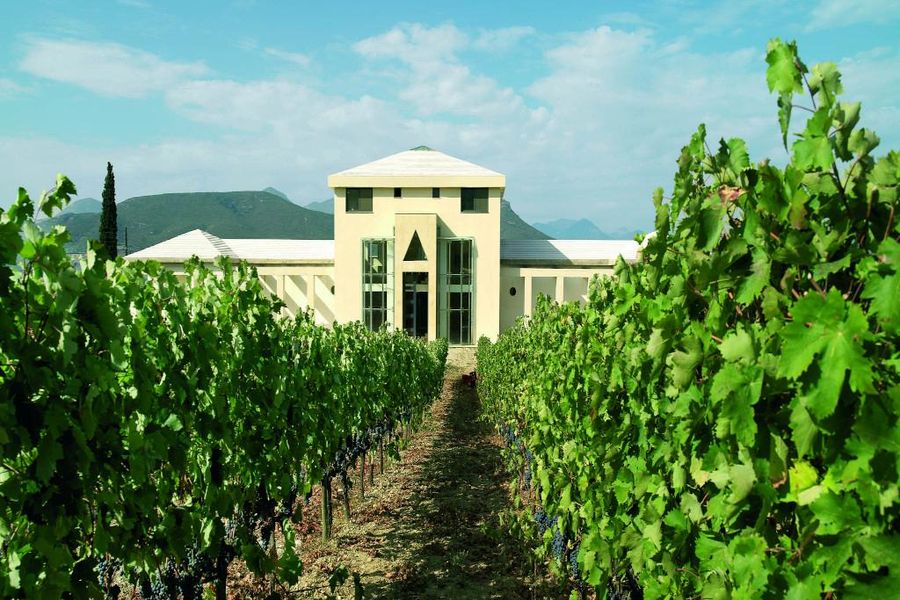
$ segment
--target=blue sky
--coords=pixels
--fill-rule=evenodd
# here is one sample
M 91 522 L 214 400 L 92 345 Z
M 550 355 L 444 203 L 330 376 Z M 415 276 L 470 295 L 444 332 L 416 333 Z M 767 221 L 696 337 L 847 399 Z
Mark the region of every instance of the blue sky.
M 777 130 L 775 100 L 766 91 L 764 54 L 768 38 L 796 39 L 806 63 L 836 61 L 844 74 L 845 98 L 863 101 L 863 124 L 881 135 L 883 152 L 900 146 L 900 0 L 581 2 L 314 2 L 110 0 L 73 2 L 34 0 L 5 6 L 0 37 L 0 206 L 8 206 L 20 184 L 37 193 L 51 185 L 57 171 L 72 176 L 82 196 L 99 196 L 107 159 L 115 165 L 119 199 L 144 194 L 179 191 L 279 188 L 301 205 L 328 197 L 327 174 L 423 143 L 507 174 L 507 197 L 522 216 L 533 222 L 563 217 L 592 219 L 601 229 L 648 228 L 652 222 L 651 191 L 658 186 L 670 188 L 677 153 L 700 122 L 706 122 L 711 138 L 739 136 L 747 139 L 753 159 L 786 160 Z

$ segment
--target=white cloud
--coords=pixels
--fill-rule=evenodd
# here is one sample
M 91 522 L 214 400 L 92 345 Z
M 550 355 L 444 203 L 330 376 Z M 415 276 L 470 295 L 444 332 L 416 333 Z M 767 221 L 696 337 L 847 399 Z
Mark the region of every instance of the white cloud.
M 26 88 L 25 87 L 10 79 L 6 78 L 0 78 L 0 100 L 17 96 L 26 92 Z
M 468 44 L 467 36 L 451 24 L 431 28 L 415 23 L 413 24 L 401 24 L 382 34 L 364 39 L 354 44 L 354 49 L 364 57 L 372 59 L 386 58 L 399 60 L 409 65 L 420 65 L 455 60 L 456 53 Z
M 591 217 L 601 229 L 609 230 L 624 226 L 649 226 L 652 222 L 651 192 L 656 186 L 670 187 L 677 154 L 699 123 L 706 122 L 712 144 L 720 137 L 745 137 L 755 153 L 769 152 L 776 128 L 774 102 L 766 93 L 762 53 L 750 50 L 716 54 L 695 54 L 683 41 L 674 45 L 661 41 L 651 30 L 624 31 L 602 27 L 571 36 L 566 42 L 546 52 L 551 72 L 531 85 L 528 91 L 549 110 L 551 117 L 541 153 L 548 166 L 544 170 L 528 169 L 521 174 L 526 190 L 540 190 L 541 197 L 554 198 L 554 186 L 570 197 L 567 214 Z M 559 211 L 558 205 L 533 201 L 524 212 L 536 220 L 553 218 Z
M 836 28 L 860 24 L 882 24 L 900 19 L 900 4 L 895 0 L 821 0 L 817 6 L 810 11 L 811 19 L 807 27 L 807 31 Z
M 713 146 L 721 136 L 747 138 L 754 161 L 768 156 L 780 163 L 784 158 L 777 126 L 775 99 L 766 91 L 764 48 L 715 53 L 697 53 L 688 38 L 671 39 L 652 29 L 601 27 L 566 35 L 545 53 L 542 74 L 516 88 L 502 85 L 467 61 L 483 33 L 468 34 L 451 25 L 431 28 L 416 24 L 403 24 L 354 45 L 362 64 L 343 74 L 334 91 L 286 77 L 244 81 L 189 75 L 174 76 L 164 89 L 165 103 L 178 115 L 208 127 L 206 139 L 169 138 L 133 147 L 88 147 L 51 140 L 0 138 L 0 202 L 13 197 L 16 184 L 47 187 L 58 168 L 73 177 L 85 196 L 99 193 L 106 159 L 115 165 L 120 196 L 177 191 L 279 188 L 303 203 L 327 197 L 326 175 L 422 143 L 508 174 L 507 197 L 520 214 L 532 222 L 564 217 L 590 217 L 602 229 L 649 227 L 652 222 L 651 191 L 658 186 L 670 187 L 678 152 L 701 121 L 706 123 Z M 863 100 L 863 126 L 875 128 L 890 147 L 900 138 L 900 72 L 897 49 L 881 49 L 839 61 L 850 100 Z
M 304 68 L 310 66 L 312 60 L 306 55 L 301 53 L 286 51 L 274 48 L 265 48 L 264 52 L 268 55 Z
M 284 136 L 300 136 L 311 130 L 369 127 L 377 127 L 378 119 L 392 110 L 382 102 L 366 96 L 354 100 L 322 93 L 308 86 L 284 80 L 265 80 L 246 82 L 223 80 L 191 81 L 177 86 L 166 94 L 167 102 L 176 111 L 193 120 L 223 128 L 254 132 L 267 132 Z
M 164 90 L 186 79 L 207 74 L 209 70 L 203 63 L 167 61 L 153 54 L 114 43 L 68 40 L 64 41 L 40 38 L 29 38 L 26 42 L 26 53 L 19 66 L 23 71 L 36 76 L 79 86 L 101 95 L 135 98 L 145 96 L 153 91 Z
M 840 60 L 838 64 L 845 90 L 845 100 L 863 100 L 861 115 L 861 126 L 871 129 L 883 137 L 886 143 L 881 147 L 887 149 L 887 144 L 893 143 L 895 148 L 900 139 L 900 105 L 897 100 L 900 96 L 900 51 L 883 48 L 878 48 Z
M 414 107 L 419 115 L 426 117 L 443 114 L 484 118 L 504 116 L 528 111 L 521 97 L 509 87 L 502 87 L 492 78 L 477 74 L 460 61 L 458 54 L 474 44 L 468 36 L 451 24 L 428 28 L 418 24 L 402 24 L 383 34 L 365 39 L 355 44 L 354 48 L 364 57 L 373 60 L 380 59 L 401 61 L 409 70 L 401 75 L 402 86 L 397 95 Z M 526 31 L 509 31 L 528 28 L 509 28 L 499 31 L 491 40 L 492 32 L 482 31 L 478 39 L 485 44 L 508 43 L 512 37 L 526 35 Z
M 514 26 L 490 30 L 482 30 L 475 39 L 472 44 L 473 48 L 488 51 L 504 51 L 510 49 L 524 39 L 535 34 L 536 30 L 532 27 L 528 26 Z

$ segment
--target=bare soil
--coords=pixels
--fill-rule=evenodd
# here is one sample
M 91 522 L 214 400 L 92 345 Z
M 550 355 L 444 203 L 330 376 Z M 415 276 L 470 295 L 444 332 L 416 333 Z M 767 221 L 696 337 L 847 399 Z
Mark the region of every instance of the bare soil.
M 456 351 L 450 358 L 442 394 L 397 459 L 389 461 L 383 475 L 378 473 L 377 456 L 374 486 L 366 479 L 365 499 L 359 497 L 359 471 L 355 471 L 349 522 L 343 515 L 341 484 L 335 482 L 333 499 L 334 529 L 331 541 L 322 542 L 319 521 L 319 491 L 305 510 L 303 522 L 296 526 L 305 576 L 290 590 L 277 586 L 282 595 L 299 598 L 355 598 L 352 575 L 329 596 L 329 577 L 341 566 L 357 574 L 366 598 L 410 599 L 415 598 L 502 599 L 567 597 L 565 591 L 547 575 L 546 567 L 532 556 L 529 549 L 509 535 L 501 520 L 510 507 L 509 478 L 501 461 L 499 436 L 480 418 L 480 406 L 475 390 L 464 383 L 461 376 L 475 368 L 473 354 Z M 241 572 L 240 565 L 233 565 L 230 575 L 234 597 L 265 597 L 272 585 Z

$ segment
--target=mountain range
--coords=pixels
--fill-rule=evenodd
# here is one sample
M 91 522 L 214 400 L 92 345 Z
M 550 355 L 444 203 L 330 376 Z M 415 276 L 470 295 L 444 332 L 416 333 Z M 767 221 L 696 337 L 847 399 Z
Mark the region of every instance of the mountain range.
M 172 193 L 129 198 L 117 205 L 119 244 L 124 250 L 127 229 L 127 252 L 134 252 L 194 229 L 202 229 L 219 237 L 234 238 L 310 239 L 333 239 L 333 216 L 306 209 L 270 192 L 260 191 L 240 191 L 236 192 L 212 192 Z M 71 252 L 84 252 L 88 240 L 98 238 L 100 210 L 90 213 L 63 212 L 39 223 L 44 227 L 60 224 L 67 226 L 72 238 L 66 249 Z
M 127 252 L 134 252 L 194 229 L 202 229 L 216 236 L 228 238 L 334 239 L 333 200 L 329 199 L 300 206 L 292 202 L 285 193 L 271 187 L 261 191 L 171 193 L 134 197 L 117 204 L 118 227 L 121 250 L 125 250 L 125 233 L 127 229 Z M 599 230 L 589 220 L 558 220 L 531 226 L 515 213 L 508 201 L 503 200 L 501 206 L 501 238 L 506 239 L 614 239 Z M 83 252 L 88 240 L 97 238 L 101 202 L 93 198 L 81 198 L 71 203 L 65 210 L 51 218 L 39 222 L 42 227 L 48 228 L 56 224 L 66 225 L 72 238 L 67 248 L 71 252 Z
M 578 239 L 582 240 L 601 239 L 617 240 L 624 239 L 631 240 L 639 231 L 623 229 L 608 231 L 600 230 L 591 220 L 583 219 L 559 219 L 547 222 L 535 223 L 533 227 L 554 239 Z

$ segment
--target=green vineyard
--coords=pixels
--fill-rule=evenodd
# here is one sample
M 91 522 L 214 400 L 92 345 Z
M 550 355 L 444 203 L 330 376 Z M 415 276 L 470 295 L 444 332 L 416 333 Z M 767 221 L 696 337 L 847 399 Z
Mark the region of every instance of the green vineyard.
M 788 163 L 751 162 L 746 142 L 737 138 L 711 142 L 702 124 L 680 152 L 671 195 L 654 194 L 655 229 L 626 260 L 620 254 L 613 276 L 594 276 L 581 303 L 573 263 L 550 269 L 550 250 L 611 247 L 610 240 L 553 247 L 551 241 L 501 246 L 498 212 L 493 247 L 472 237 L 439 237 L 438 214 L 399 214 L 410 239 L 406 256 L 392 238 L 363 238 L 350 255 L 360 292 L 350 305 L 369 325 L 315 317 L 335 314 L 315 296 L 335 297 L 334 260 L 290 273 L 262 254 L 267 243 L 304 241 L 222 238 L 195 229 L 166 241 L 166 249 L 192 240 L 253 250 L 272 271 L 263 274 L 233 253 L 205 262 L 194 255 L 179 272 L 139 254 L 113 260 L 97 241 L 74 263 L 67 228 L 38 218 L 59 216 L 77 190 L 65 175 L 36 204 L 24 189 L 0 217 L 0 598 L 101 598 L 111 600 L 224 600 L 228 598 L 549 598 L 635 600 L 641 598 L 843 600 L 896 597 L 900 583 L 900 150 L 875 155 L 880 139 L 861 125 L 861 103 L 842 100 L 842 76 L 833 62 L 806 67 L 793 44 L 773 39 L 766 50 L 767 78 Z M 499 211 L 506 176 L 464 163 L 493 187 L 357 187 L 335 183 L 338 218 L 412 201 L 451 204 L 461 222 Z M 501 296 L 476 296 L 477 264 L 493 258 Z M 421 146 L 403 153 L 405 161 L 464 162 Z M 532 283 L 554 278 L 557 301 L 541 296 L 531 311 Z M 282 302 L 277 295 L 303 281 L 306 304 Z M 520 318 L 499 319 L 501 303 L 523 308 Z M 382 181 L 350 169 L 347 181 Z M 411 314 L 406 331 L 391 328 Z M 418 271 L 391 270 L 408 261 Z
M 56 598 L 71 592 L 81 597 L 118 596 L 118 580 L 127 580 L 148 597 L 201 597 L 203 581 L 216 581 L 224 598 L 228 562 L 240 558 L 253 573 L 274 573 L 284 582 L 296 581 L 301 569 L 288 521 L 299 516 L 314 483 L 330 490 L 332 478 L 347 478 L 347 468 L 369 449 L 392 447 L 404 426 L 416 421 L 441 388 L 447 345 L 442 340 L 428 345 L 399 332 L 370 333 L 357 323 L 327 329 L 314 325 L 309 318 L 279 319 L 279 303 L 266 297 L 254 272 L 222 260 L 217 274 L 196 260 L 188 264 L 184 284 L 157 263 L 109 263 L 91 252 L 76 269 L 63 249 L 68 235 L 60 226 L 45 234 L 33 223 L 34 204 L 22 190 L 16 203 L 0 217 L 0 429 L 2 455 L 0 597 Z M 54 191 L 42 198 L 39 209 L 49 214 L 66 204 L 75 187 L 61 176 Z M 279 550 L 270 541 L 277 527 L 285 539 Z
M 508 441 L 508 465 L 519 474 L 516 488 L 528 530 L 540 529 L 545 546 L 598 596 L 664 598 L 888 598 L 900 589 L 898 469 L 900 465 L 900 248 L 897 212 L 900 152 L 873 157 L 878 137 L 858 126 L 860 103 L 840 102 L 841 76 L 831 62 L 805 68 L 793 45 L 774 40 L 768 48 L 768 85 L 778 95 L 779 121 L 787 148 L 793 108 L 807 108 L 810 117 L 790 148 L 792 160 L 782 170 L 767 162 L 751 163 L 743 141 L 734 138 L 711 148 L 702 126 L 681 153 L 671 199 L 656 194 L 656 233 L 647 239 L 639 264 L 619 263 L 615 277 L 594 282 L 587 305 L 540 303 L 531 319 L 502 334 L 496 344 L 482 338 L 478 348 L 478 390 L 487 414 Z

